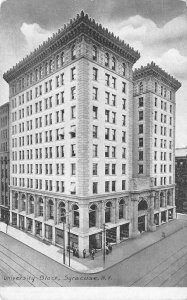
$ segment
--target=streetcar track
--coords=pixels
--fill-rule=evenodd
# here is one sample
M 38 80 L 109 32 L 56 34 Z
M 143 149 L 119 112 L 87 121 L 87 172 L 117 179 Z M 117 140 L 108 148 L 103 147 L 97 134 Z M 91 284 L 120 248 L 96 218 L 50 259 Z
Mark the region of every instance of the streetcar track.
M 171 273 L 171 277 L 172 276 L 179 271 L 186 265 L 187 265 L 187 262 L 183 264 L 180 268 L 175 271 L 176 272 Z M 166 280 L 162 282 L 160 286 L 161 286 L 166 282 L 168 281 L 168 277 Z
M 7 275 L 5 272 L 5 270 L 4 272 L 1 268 L 0 271 L 1 275 L 2 273 L 2 277 L 4 276 L 8 276 Z M 20 287 L 20 286 L 14 279 L 13 281 L 16 285 Z M 10 274 L 9 276 L 11 276 Z M 2 266 L 1 267 L 2 269 Z
M 40 273 L 45 276 L 47 276 L 44 272 L 39 269 L 31 264 L 21 257 L 11 250 L 1 244 L 0 243 L 0 247 L 1 247 L 7 250 L 17 257 L 19 259 L 25 263 L 30 266 L 34 269 L 38 271 Z M 0 249 L 1 254 L 2 253 L 13 261 L 24 269 L 24 270 L 29 272 L 32 276 L 36 276 L 34 275 L 25 268 L 20 265 L 17 263 L 16 262 L 15 260 L 7 255 L 2 251 Z M 58 282 L 55 280 L 51 280 L 54 282 L 61 287 L 63 286 Z M 45 282 L 38 279 L 40 281 L 45 285 L 47 286 L 49 285 L 45 284 Z
M 185 248 L 187 248 L 187 246 L 184 246 L 182 247 L 168 257 L 166 257 L 168 258 L 164 260 L 159 263 L 156 267 L 157 268 L 165 262 L 166 262 L 173 256 L 180 251 Z M 146 274 L 140 277 L 142 278 L 140 278 L 135 281 L 130 285 L 129 284 L 130 288 L 132 286 L 139 281 L 140 281 L 147 276 L 148 276 L 148 274 L 152 272 L 152 271 L 156 269 L 154 268 L 152 268 L 148 273 L 144 273 Z M 159 273 L 159 274 L 152 278 L 145 286 L 155 278 L 159 276 L 161 273 Z M 186 252 L 182 257 L 187 254 Z M 181 257 L 178 259 L 179 260 Z M 165 271 L 167 268 L 164 270 Z
M 147 283 L 146 283 L 145 287 L 146 286 L 152 281 L 156 278 L 160 276 L 160 275 L 166 271 L 173 265 L 182 258 L 186 255 L 187 255 L 187 253 L 185 253 L 185 254 L 172 263 L 171 263 L 169 267 L 166 268 L 158 274 L 156 274 L 158 275 L 154 277 Z M 176 272 L 172 273 L 171 272 L 171 277 L 174 273 Z M 168 279 L 167 277 L 167 279 L 166 282 Z
M 10 260 L 11 260 L 22 269 L 29 273 L 30 274 L 45 285 L 47 286 L 45 282 L 43 282 L 28 270 L 22 266 L 22 265 L 17 262 L 12 258 L 10 257 L 6 254 L 0 250 L 0 252 Z
M 21 277 L 23 276 L 6 262 L 2 259 L 0 257 L 0 261 L 1 261 L 11 269 Z M 34 287 L 35 287 L 32 283 L 27 280 L 25 281 L 27 282 Z

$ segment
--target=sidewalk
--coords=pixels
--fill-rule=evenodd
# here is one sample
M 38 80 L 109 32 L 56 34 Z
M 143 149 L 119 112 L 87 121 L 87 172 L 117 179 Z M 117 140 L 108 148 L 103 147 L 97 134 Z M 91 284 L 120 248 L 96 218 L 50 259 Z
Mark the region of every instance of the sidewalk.
M 77 258 L 71 255 L 71 268 L 75 271 L 86 273 L 95 273 L 101 271 L 114 265 L 124 260 L 147 247 L 163 239 L 162 232 L 164 232 L 166 237 L 180 230 L 185 226 L 187 226 L 187 221 L 177 219 L 156 228 L 158 229 L 154 232 L 146 232 L 142 234 L 135 239 L 129 239 L 119 244 L 113 246 L 112 254 L 106 255 L 105 268 L 103 268 L 103 251 L 97 252 L 93 261 L 91 257 L 84 258 Z M 47 245 L 41 241 L 32 236 L 13 227 L 9 226 L 7 234 L 39 252 L 47 256 L 63 265 L 63 250 L 51 244 Z M 0 231 L 6 232 L 6 226 L 4 223 L 0 223 Z M 68 256 L 66 256 L 66 267 L 68 267 Z

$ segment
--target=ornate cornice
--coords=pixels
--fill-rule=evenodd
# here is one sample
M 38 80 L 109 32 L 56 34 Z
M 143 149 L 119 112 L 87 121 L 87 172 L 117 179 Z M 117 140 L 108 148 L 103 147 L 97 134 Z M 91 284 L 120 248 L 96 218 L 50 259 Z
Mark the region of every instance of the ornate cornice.
M 133 80 L 135 81 L 144 78 L 148 76 L 152 76 L 159 79 L 160 80 L 171 87 L 176 91 L 181 87 L 181 83 L 172 76 L 167 73 L 167 72 L 163 70 L 153 62 L 149 63 L 151 64 L 147 64 L 144 68 L 143 65 L 141 68 L 137 69 L 134 70 L 133 75 Z
M 88 15 L 81 11 L 80 16 L 78 13 L 77 17 L 72 20 L 71 19 L 69 24 L 65 24 L 63 28 L 58 30 L 58 32 L 51 37 L 36 49 L 24 58 L 12 68 L 3 75 L 3 77 L 8 83 L 19 75 L 24 73 L 30 68 L 40 62 L 60 48 L 67 45 L 67 44 L 75 39 L 81 34 L 87 35 L 94 40 L 100 43 L 104 46 L 112 50 L 126 58 L 133 63 L 134 63 L 138 60 L 140 56 L 139 52 L 135 50 L 127 44 L 126 44 L 107 29 L 102 27 L 102 25 L 95 22 L 95 20 L 88 17 Z

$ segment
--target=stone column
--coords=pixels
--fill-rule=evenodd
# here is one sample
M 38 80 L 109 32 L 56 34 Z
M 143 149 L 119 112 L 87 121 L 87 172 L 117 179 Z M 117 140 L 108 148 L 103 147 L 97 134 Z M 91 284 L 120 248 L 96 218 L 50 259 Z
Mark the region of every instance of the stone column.
M 45 225 L 43 221 L 42 223 L 42 239 L 46 238 L 45 237 Z
M 168 210 L 166 210 L 166 222 L 168 222 Z
M 33 218 L 33 232 L 32 232 L 34 236 L 36 234 L 35 230 L 36 232 L 35 227 L 35 220 Z
M 21 211 L 21 200 L 22 202 L 21 198 L 21 194 L 19 191 L 18 196 L 18 213 L 22 212 Z
M 117 226 L 117 230 L 116 234 L 117 232 L 116 238 L 116 242 L 119 243 L 120 243 L 120 226 Z
M 83 250 L 86 249 L 86 252 L 89 253 L 89 209 L 88 202 L 84 201 L 81 201 L 83 202 L 79 204 L 79 225 L 80 229 L 79 242 L 79 255 L 82 256 L 83 256 Z
M 131 226 L 132 224 L 131 238 L 135 238 L 140 234 L 138 230 L 138 205 L 139 195 L 135 195 L 137 194 L 133 195 L 132 194 L 131 203 Z
M 116 199 L 113 199 L 112 202 L 112 212 L 111 221 L 112 223 L 116 223 Z
M 58 224 L 57 223 L 57 199 L 54 199 L 54 225 Z
M 55 226 L 52 226 L 52 243 L 54 246 L 56 242 L 55 233 Z
M 43 217 L 44 223 L 47 219 L 46 214 L 46 202 L 47 200 L 45 196 L 43 199 Z
M 26 209 L 26 215 L 28 215 L 28 194 L 26 194 L 26 206 L 25 211 Z
M 34 193 L 34 218 L 38 217 L 37 216 L 37 197 Z
M 150 203 L 148 211 L 148 225 L 147 227 L 149 231 L 154 231 L 156 230 L 156 226 L 154 222 L 154 200 L 155 194 L 153 191 L 150 195 Z
M 119 220 L 119 206 L 120 198 L 116 199 L 116 204 L 115 217 L 115 224 L 116 222 L 116 225 Z
M 161 225 L 161 212 L 159 212 L 159 225 Z

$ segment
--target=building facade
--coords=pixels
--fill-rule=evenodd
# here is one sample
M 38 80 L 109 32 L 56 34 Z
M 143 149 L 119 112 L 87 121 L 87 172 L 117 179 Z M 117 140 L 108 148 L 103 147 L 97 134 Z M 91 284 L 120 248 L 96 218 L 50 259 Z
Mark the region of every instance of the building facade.
M 10 206 L 9 199 L 9 188 L 10 174 L 9 167 L 10 169 L 9 158 L 9 103 L 5 103 L 4 105 L 0 106 L 0 217 L 1 221 L 6 221 L 9 216 L 9 210 Z
M 176 211 L 180 213 L 187 213 L 187 147 L 183 148 L 176 148 L 175 153 L 175 173 L 176 193 L 175 202 L 176 204 Z
M 81 255 L 84 248 L 88 252 L 91 247 L 99 249 L 103 248 L 105 228 L 106 228 L 106 240 L 113 243 L 118 243 L 130 237 L 135 237 L 142 231 L 155 230 L 156 226 L 175 217 L 173 155 L 175 114 L 175 92 L 180 87 L 180 83 L 153 64 L 147 66 L 151 73 L 141 70 L 132 71 L 133 64 L 139 59 L 140 54 L 93 20 L 82 13 L 51 38 L 4 75 L 4 79 L 10 84 L 10 104 L 11 132 L 10 147 L 11 157 L 10 208 L 10 220 L 11 224 L 58 245 L 67 247 L 70 237 L 70 247 L 78 247 Z M 161 133 L 157 136 L 158 146 L 153 146 L 155 121 L 151 113 L 158 110 L 158 115 L 165 114 L 168 122 L 172 117 L 172 137 L 168 131 L 164 137 Z M 167 156 L 153 163 L 154 151 L 166 152 Z M 143 98 L 143 112 L 145 119 L 138 120 L 140 98 Z M 162 166 L 165 161 L 165 169 L 156 176 L 154 165 Z M 138 132 L 140 124 L 144 124 L 144 130 L 148 130 L 149 134 Z M 161 151 L 161 139 L 166 141 L 166 147 Z M 160 107 L 162 101 L 169 107 L 165 110 Z M 158 119 L 158 127 L 167 125 Z M 156 96 L 158 100 L 158 109 L 154 105 Z M 140 150 L 144 152 L 143 159 L 139 157 Z M 140 137 L 144 139 L 142 147 L 139 143 Z M 157 81 L 158 89 L 155 93 L 154 86 Z M 164 95 L 160 94 L 160 87 L 164 90 Z M 140 79 L 143 85 L 143 91 L 140 87 Z M 167 145 L 171 140 L 172 148 Z M 170 151 L 172 155 L 171 160 L 169 155 Z

